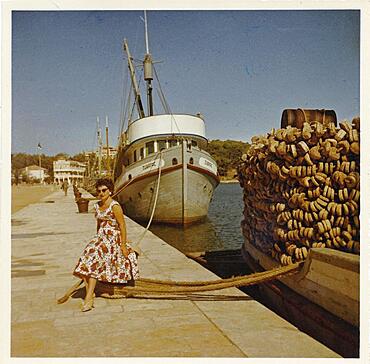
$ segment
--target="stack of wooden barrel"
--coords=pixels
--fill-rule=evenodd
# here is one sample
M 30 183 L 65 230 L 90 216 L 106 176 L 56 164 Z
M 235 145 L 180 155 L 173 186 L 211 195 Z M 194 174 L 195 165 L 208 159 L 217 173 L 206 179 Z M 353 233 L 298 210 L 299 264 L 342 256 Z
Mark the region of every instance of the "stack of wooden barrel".
M 351 123 L 347 121 L 341 122 L 337 128 L 334 123 L 324 123 L 316 121 L 304 121 L 302 129 L 289 125 L 277 130 L 272 129 L 267 135 L 253 137 L 251 146 L 247 154 L 242 157 L 242 162 L 238 168 L 238 177 L 244 192 L 244 218 L 242 228 L 245 239 L 266 253 L 270 254 L 284 265 L 303 260 L 311 247 L 324 247 L 359 254 L 360 250 L 360 222 L 359 218 L 360 202 L 360 119 L 355 117 Z

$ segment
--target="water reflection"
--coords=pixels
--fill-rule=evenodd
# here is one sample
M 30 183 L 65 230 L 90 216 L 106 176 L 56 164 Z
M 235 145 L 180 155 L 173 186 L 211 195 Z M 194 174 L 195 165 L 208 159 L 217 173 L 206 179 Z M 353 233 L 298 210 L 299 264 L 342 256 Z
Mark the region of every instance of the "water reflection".
M 209 251 L 233 249 L 238 249 L 242 246 L 243 240 L 240 225 L 242 218 L 243 205 L 242 194 L 242 190 L 238 184 L 220 184 L 215 191 L 206 220 L 200 223 L 186 227 L 165 225 L 158 225 L 152 224 L 149 230 L 174 247 L 183 252 L 190 252 Z
M 151 225 L 150 231 L 174 247 L 183 252 L 194 252 L 214 250 L 222 250 L 224 246 L 222 239 L 217 234 L 216 229 L 212 221 L 207 218 L 204 222 L 186 227 L 163 225 Z

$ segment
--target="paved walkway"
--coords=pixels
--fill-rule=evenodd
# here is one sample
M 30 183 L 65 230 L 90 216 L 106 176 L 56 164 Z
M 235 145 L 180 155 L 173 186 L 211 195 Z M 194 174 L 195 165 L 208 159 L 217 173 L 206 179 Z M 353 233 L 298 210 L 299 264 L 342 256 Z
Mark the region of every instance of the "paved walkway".
M 306 357 L 313 358 L 339 356 L 328 349 L 235 288 L 209 293 L 215 295 L 214 299 L 200 301 L 157 299 L 137 299 L 133 298 L 112 300 L 99 297 L 95 299 L 95 309 L 85 313 L 80 312 L 79 307 L 82 298 L 73 298 L 61 305 L 56 304 L 56 299 L 64 294 L 65 290 L 78 280 L 71 275 L 78 257 L 88 240 L 95 233 L 96 225 L 92 212 L 79 215 L 71 189 L 66 198 L 61 190 L 53 193 L 38 203 L 30 205 L 12 215 L 12 295 L 11 318 L 11 356 L 16 357 Z M 141 244 L 142 254 L 139 259 L 142 277 L 179 280 L 204 280 L 219 278 L 187 257 L 148 231 Z M 144 228 L 127 218 L 129 240 L 136 240 Z M 235 300 L 227 301 L 217 300 L 217 295 L 235 295 Z M 243 296 L 247 300 L 238 300 L 237 296 Z

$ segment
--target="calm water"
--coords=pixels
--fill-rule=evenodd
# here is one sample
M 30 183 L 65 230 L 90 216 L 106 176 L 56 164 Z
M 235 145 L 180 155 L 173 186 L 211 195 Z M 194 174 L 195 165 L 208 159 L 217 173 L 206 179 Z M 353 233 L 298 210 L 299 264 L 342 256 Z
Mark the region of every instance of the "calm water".
M 233 184 L 220 184 L 216 189 L 210 205 L 208 216 L 204 222 L 184 228 L 165 225 L 152 225 L 149 230 L 165 241 L 183 252 L 192 252 L 209 251 L 233 249 L 238 249 L 242 246 L 243 240 L 240 225 L 242 218 L 243 204 L 241 187 L 237 183 Z

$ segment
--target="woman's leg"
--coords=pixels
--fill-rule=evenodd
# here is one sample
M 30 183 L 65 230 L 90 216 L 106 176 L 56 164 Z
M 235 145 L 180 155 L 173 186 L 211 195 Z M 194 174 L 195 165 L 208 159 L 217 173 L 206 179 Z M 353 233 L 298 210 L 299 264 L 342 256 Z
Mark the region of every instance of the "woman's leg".
M 87 295 L 88 289 L 88 278 L 84 277 L 83 279 L 85 287 L 86 292 L 85 290 L 85 297 Z
M 95 278 L 89 277 L 88 280 L 87 287 L 87 291 L 85 299 L 85 303 L 93 299 L 93 296 L 97 281 L 97 279 Z

